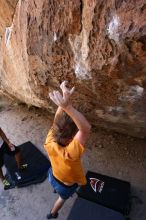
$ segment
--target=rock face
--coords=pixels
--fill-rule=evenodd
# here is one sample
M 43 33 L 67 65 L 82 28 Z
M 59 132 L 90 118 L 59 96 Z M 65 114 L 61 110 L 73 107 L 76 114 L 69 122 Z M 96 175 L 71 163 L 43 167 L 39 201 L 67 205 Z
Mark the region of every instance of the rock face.
M 122 132 L 141 137 L 146 137 L 146 0 L 79 0 L 72 0 L 68 1 L 60 0 L 19 0 L 14 15 L 12 24 L 6 27 L 5 32 L 0 42 L 0 73 L 2 89 L 6 91 L 10 94 L 31 105 L 48 108 L 49 112 L 54 112 L 55 106 L 48 99 L 48 92 L 54 89 L 58 88 L 59 83 L 67 79 L 71 85 L 76 85 L 76 90 L 73 101 L 78 108 L 85 113 L 93 125 L 113 129 L 117 131 Z M 15 3 L 17 1 L 10 1 Z
M 0 35 L 2 35 L 4 33 L 5 27 L 11 25 L 13 17 L 15 10 L 16 5 L 18 1 L 19 0 L 0 0 Z

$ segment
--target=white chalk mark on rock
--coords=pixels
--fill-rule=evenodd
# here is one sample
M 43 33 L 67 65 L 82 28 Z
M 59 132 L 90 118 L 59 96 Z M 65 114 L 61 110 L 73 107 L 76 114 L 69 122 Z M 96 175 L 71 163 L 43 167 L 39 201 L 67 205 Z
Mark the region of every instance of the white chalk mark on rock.
M 114 16 L 113 17 L 109 24 L 107 29 L 109 36 L 109 38 L 114 40 L 117 41 L 119 40 L 119 34 L 118 30 L 120 22 L 119 19 L 120 18 L 116 15 Z
M 120 106 L 108 106 L 107 109 L 107 111 L 111 113 L 114 112 L 121 113 L 125 112 L 124 108 Z
M 5 42 L 6 46 L 8 46 L 10 42 L 11 35 L 12 31 L 12 25 L 11 27 L 7 27 L 5 33 Z
M 57 40 L 57 35 L 55 31 L 53 36 L 54 38 L 54 42 L 58 41 Z
M 134 85 L 136 86 L 131 86 L 128 91 L 125 91 L 119 98 L 120 100 L 125 101 L 135 101 L 141 98 L 143 94 L 144 90 L 144 88 L 138 85 Z

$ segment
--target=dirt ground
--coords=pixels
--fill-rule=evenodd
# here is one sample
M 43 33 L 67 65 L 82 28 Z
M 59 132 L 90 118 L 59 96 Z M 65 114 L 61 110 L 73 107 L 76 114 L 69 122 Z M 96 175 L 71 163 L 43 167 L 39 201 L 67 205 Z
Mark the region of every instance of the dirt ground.
M 132 203 L 131 220 L 146 220 L 146 140 L 139 139 L 132 137 L 99 129 L 99 130 L 92 132 L 86 147 L 87 148 L 83 158 L 83 163 L 86 171 L 89 170 L 122 179 L 130 182 L 132 187 L 132 197 L 133 195 Z M 29 141 L 33 142 L 45 155 L 46 153 L 43 148 L 43 144 L 49 128 L 51 124 L 51 121 L 46 111 L 41 110 L 33 107 L 29 108 L 23 104 L 19 104 L 12 100 L 8 100 L 2 96 L 0 96 L 0 125 L 6 133 L 10 140 L 16 145 L 18 145 L 24 142 Z M 43 183 L 29 186 L 25 188 L 17 188 L 5 191 L 4 192 L 2 183 L 0 181 L 0 219 L 5 220 L 42 220 L 46 219 L 46 215 L 51 208 L 58 195 L 52 193 L 52 189 L 47 180 L 47 178 Z M 74 201 L 77 196 L 75 195 L 66 202 L 59 215 L 58 220 L 66 220 Z

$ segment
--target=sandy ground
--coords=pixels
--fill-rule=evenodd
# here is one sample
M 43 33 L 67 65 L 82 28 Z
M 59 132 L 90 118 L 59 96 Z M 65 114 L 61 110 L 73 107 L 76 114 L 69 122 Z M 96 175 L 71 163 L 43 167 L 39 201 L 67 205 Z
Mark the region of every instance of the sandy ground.
M 146 140 L 139 139 L 132 137 L 106 131 L 100 129 L 92 133 L 86 147 L 87 148 L 83 158 L 83 163 L 86 171 L 89 170 L 97 172 L 125 180 L 130 181 L 132 188 L 132 194 L 133 198 L 132 203 L 131 220 L 146 220 Z M 0 125 L 6 133 L 11 141 L 16 145 L 18 145 L 29 140 L 33 143 L 45 154 L 46 154 L 43 148 L 43 144 L 49 128 L 51 124 L 51 122 L 47 112 L 34 108 L 29 108 L 22 104 L 18 104 L 13 101 L 7 101 L 4 97 L 0 97 Z M 5 191 L 4 192 L 2 183 L 0 181 L 0 219 L 5 220 L 42 220 L 46 219 L 46 215 L 51 208 L 58 195 L 52 193 L 52 189 L 47 180 L 47 178 L 43 183 L 29 186 L 25 188 L 17 188 Z M 68 200 L 60 212 L 58 220 L 66 220 L 76 196 L 75 194 L 72 198 Z

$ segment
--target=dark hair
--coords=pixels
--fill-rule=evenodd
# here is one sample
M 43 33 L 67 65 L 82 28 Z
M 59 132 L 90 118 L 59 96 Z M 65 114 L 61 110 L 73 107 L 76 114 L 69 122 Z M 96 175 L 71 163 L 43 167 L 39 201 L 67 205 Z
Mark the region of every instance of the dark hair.
M 57 143 L 62 146 L 65 146 L 68 141 L 74 137 L 77 132 L 77 130 L 78 130 L 76 125 L 69 115 L 67 114 L 66 114 L 63 110 L 60 114 L 56 115 L 53 125 L 52 129 L 53 135 L 54 138 Z

